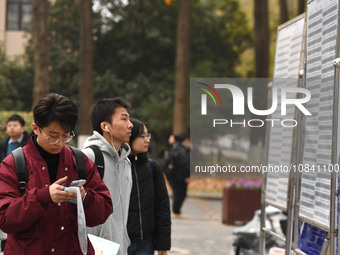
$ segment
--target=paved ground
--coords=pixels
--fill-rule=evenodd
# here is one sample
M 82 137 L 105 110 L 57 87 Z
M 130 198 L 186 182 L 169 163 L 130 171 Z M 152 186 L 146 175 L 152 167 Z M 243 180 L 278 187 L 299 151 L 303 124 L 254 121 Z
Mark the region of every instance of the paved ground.
M 221 223 L 222 205 L 222 200 L 211 200 L 196 198 L 188 198 L 185 202 L 182 213 L 187 217 L 184 219 L 172 219 L 172 248 L 169 254 L 181 254 L 204 255 L 212 254 L 217 255 L 227 255 L 231 254 L 232 248 L 231 244 L 232 240 L 231 234 L 232 230 L 236 228 L 235 226 L 228 226 Z

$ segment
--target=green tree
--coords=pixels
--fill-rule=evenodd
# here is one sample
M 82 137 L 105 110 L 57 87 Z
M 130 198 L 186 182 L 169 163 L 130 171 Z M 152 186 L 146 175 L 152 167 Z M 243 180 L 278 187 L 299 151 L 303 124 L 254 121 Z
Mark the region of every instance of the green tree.
M 254 0 L 254 15 L 255 25 L 254 29 L 255 45 L 255 64 L 256 76 L 257 78 L 268 77 L 269 63 L 269 35 L 268 12 L 268 0 Z
M 288 13 L 287 0 L 280 0 L 280 23 L 282 24 L 286 22 L 287 20 L 288 22 Z
M 306 1 L 304 0 L 298 0 L 298 14 L 302 14 L 305 10 Z
M 71 98 L 78 104 L 78 96 L 79 48 L 79 28 L 80 24 L 79 9 L 74 1 L 62 0 L 58 0 L 53 2 L 52 2 L 48 9 L 48 40 L 49 42 L 48 53 L 50 61 L 49 72 L 50 92 L 57 93 Z M 34 64 L 34 51 L 33 42 L 31 39 L 26 49 L 26 54 L 28 57 L 28 62 Z
M 174 0 L 169 7 L 162 1 L 140 0 L 132 0 L 128 2 L 116 1 L 103 1 L 99 11 L 104 10 L 109 15 L 102 17 L 95 12 L 93 18 L 94 60 L 94 95 L 96 102 L 99 98 L 120 96 L 131 102 L 133 107 L 130 111 L 132 117 L 137 117 L 148 121 L 154 138 L 161 139 L 163 144 L 172 131 L 174 98 L 174 67 L 176 51 L 176 32 L 178 12 L 178 3 Z M 221 1 L 217 0 L 201 1 L 192 1 L 191 23 L 190 76 L 195 77 L 238 77 L 235 68 L 239 61 L 239 55 L 251 44 L 251 34 L 246 17 L 241 10 L 237 0 L 231 0 Z M 64 0 L 58 0 L 50 4 L 48 20 L 50 67 L 50 91 L 62 94 L 71 98 L 80 106 L 78 82 L 79 82 L 79 51 L 80 47 L 79 30 L 80 25 L 79 8 L 74 1 Z M 28 49 L 31 63 L 33 61 L 33 51 L 31 45 Z
M 268 77 L 269 71 L 269 34 L 268 11 L 268 0 L 255 0 L 254 3 L 255 37 L 255 62 L 256 78 L 264 78 Z M 264 148 L 265 138 L 265 128 L 250 128 L 250 141 L 251 145 L 249 155 L 249 164 L 253 164 L 255 165 L 263 162 L 264 158 L 264 154 L 259 152 Z M 267 88 L 265 83 L 263 86 L 257 86 L 256 91 L 254 94 L 254 97 L 264 99 L 259 101 L 257 105 L 258 109 L 266 109 L 267 103 Z M 264 122 L 265 116 L 260 116 L 254 115 L 254 118 L 262 119 Z
M 42 96 L 49 92 L 49 73 L 48 69 L 49 65 L 48 42 L 47 20 L 48 12 L 48 0 L 34 0 L 33 5 L 33 32 L 32 34 L 34 50 L 34 77 L 33 100 L 33 105 L 35 105 Z
M 188 116 L 189 81 L 190 57 L 191 26 L 191 11 L 192 7 L 191 0 L 179 0 L 178 16 L 177 31 L 176 52 L 175 75 L 175 93 L 174 102 L 173 125 L 173 133 L 178 134 L 182 132 L 187 132 L 188 128 L 187 122 Z
M 234 0 L 221 1 L 219 0 L 210 0 L 208 1 L 196 2 L 192 11 L 192 37 L 190 63 L 191 61 L 190 77 L 238 77 L 242 76 L 234 70 L 240 59 L 240 55 L 248 48 L 252 47 L 252 32 L 248 26 L 248 21 L 245 14 L 241 11 L 238 1 Z
M 96 100 L 103 96 L 120 96 L 128 100 L 132 103 L 131 115 L 147 120 L 155 134 L 170 133 L 172 126 L 173 93 L 175 50 L 176 6 L 167 7 L 162 1 L 138 1 L 134 0 L 127 5 L 121 4 L 113 5 L 109 9 L 113 16 L 105 25 L 102 33 L 98 33 L 97 40 L 95 44 L 95 68 L 96 72 L 95 89 L 95 96 Z
M 0 106 L 0 110 L 21 110 L 30 111 L 32 104 L 32 97 L 26 95 L 32 95 L 33 70 L 31 66 L 21 58 L 17 58 L 13 59 L 7 58 L 3 49 L 0 44 Z
M 125 4 L 103 5 L 113 16 L 105 23 L 103 32 L 98 34 L 95 44 L 95 68 L 96 72 L 95 89 L 95 97 L 103 95 L 121 96 L 132 102 L 131 114 L 148 121 L 156 136 L 166 137 L 172 131 L 172 123 L 174 87 L 174 69 L 176 46 L 176 33 L 178 10 L 178 4 L 175 0 L 169 7 L 163 1 L 135 0 Z M 251 43 L 251 33 L 245 15 L 241 11 L 237 0 L 218 1 L 213 0 L 209 1 L 193 1 L 192 12 L 192 37 L 190 59 L 190 76 L 203 77 L 236 77 L 235 67 L 239 60 L 239 56 Z
M 79 29 L 80 25 L 79 8 L 74 1 L 62 0 L 57 0 L 49 8 L 48 20 L 49 42 L 50 40 L 49 50 L 51 70 L 50 74 L 51 78 L 50 89 L 51 92 L 58 93 L 71 98 L 78 103 L 78 94 L 79 52 L 80 42 Z
M 90 109 L 93 104 L 93 99 L 94 94 L 93 89 L 93 37 L 92 30 L 93 32 L 92 4 L 92 0 L 78 0 L 79 7 L 80 19 L 80 45 L 79 68 L 79 95 L 81 99 L 80 104 L 79 117 L 80 123 L 80 127 L 79 131 L 80 135 L 90 135 L 92 132 L 90 117 L 89 115 Z

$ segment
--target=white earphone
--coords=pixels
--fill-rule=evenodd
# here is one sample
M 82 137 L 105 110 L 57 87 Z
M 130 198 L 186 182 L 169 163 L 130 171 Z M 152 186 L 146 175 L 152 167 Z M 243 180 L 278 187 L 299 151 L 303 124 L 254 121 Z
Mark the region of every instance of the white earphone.
M 110 131 L 107 126 L 103 127 L 112 135 Z
M 111 146 L 114 147 L 113 141 L 113 137 L 111 132 L 110 131 L 107 126 L 104 126 L 104 129 L 108 130 L 106 131 L 110 133 L 111 141 Z
M 121 191 L 120 184 L 121 183 L 118 183 L 119 187 L 119 195 L 117 201 L 113 206 L 114 209 L 118 204 L 120 200 Z M 111 135 L 111 143 L 112 147 L 114 147 L 113 144 L 112 135 L 110 131 L 107 126 L 104 126 L 104 130 L 105 128 Z

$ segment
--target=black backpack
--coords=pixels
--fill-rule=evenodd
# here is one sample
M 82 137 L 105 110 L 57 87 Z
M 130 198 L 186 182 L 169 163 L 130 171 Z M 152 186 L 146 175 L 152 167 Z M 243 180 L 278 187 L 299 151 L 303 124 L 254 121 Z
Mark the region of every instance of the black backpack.
M 26 161 L 23 150 L 20 146 L 18 148 L 12 151 L 13 156 L 15 163 L 20 186 L 20 193 L 22 197 L 25 193 L 25 190 L 28 179 L 27 172 Z M 86 179 L 86 172 L 84 155 L 80 149 L 70 146 L 69 146 L 75 156 L 79 179 Z M 93 145 L 89 147 L 95 152 L 95 163 L 97 166 L 98 171 L 100 175 L 101 179 L 103 179 L 104 171 L 104 159 L 102 154 L 100 150 L 97 146 Z
M 104 171 L 105 167 L 103 154 L 102 153 L 98 146 L 94 145 L 91 145 L 85 148 L 91 148 L 93 151 L 95 155 L 95 163 L 97 167 L 97 169 L 102 180 L 104 176 Z
M 174 149 L 173 147 L 169 150 L 168 155 L 166 158 L 164 158 L 162 166 L 163 171 L 168 178 L 174 177 L 176 173 L 174 166 L 174 160 L 175 154 Z

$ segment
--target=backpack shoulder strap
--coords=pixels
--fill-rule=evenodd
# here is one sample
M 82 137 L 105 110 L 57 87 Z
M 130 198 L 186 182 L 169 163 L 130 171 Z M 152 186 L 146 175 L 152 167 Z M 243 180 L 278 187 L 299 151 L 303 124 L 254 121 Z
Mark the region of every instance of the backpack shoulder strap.
M 153 177 L 155 177 L 156 171 L 156 165 L 153 159 L 150 158 L 148 159 L 152 170 Z
M 78 171 L 78 175 L 79 179 L 84 179 L 86 178 L 86 174 L 85 159 L 83 154 L 81 150 L 77 148 L 70 146 L 69 146 L 73 153 L 76 159 L 76 163 Z
M 12 153 L 15 163 L 20 186 L 20 194 L 22 197 L 25 193 L 25 190 L 28 179 L 27 171 L 26 162 L 23 150 L 21 147 L 18 147 L 18 148 L 12 151 Z
M 93 151 L 95 155 L 95 163 L 97 167 L 97 169 L 102 180 L 103 179 L 104 175 L 105 166 L 103 154 L 102 153 L 98 146 L 94 145 L 91 145 L 87 147 L 90 148 L 93 150 Z

